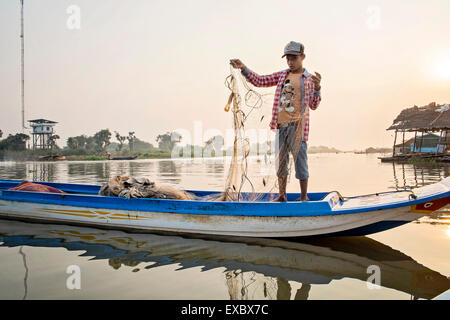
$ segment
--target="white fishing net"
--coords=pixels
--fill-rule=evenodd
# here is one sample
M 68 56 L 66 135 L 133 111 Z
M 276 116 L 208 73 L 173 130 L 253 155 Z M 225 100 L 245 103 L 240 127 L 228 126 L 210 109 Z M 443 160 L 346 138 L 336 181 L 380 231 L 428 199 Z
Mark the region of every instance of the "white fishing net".
M 298 149 L 291 152 L 278 153 L 278 140 L 274 133 L 270 131 L 268 125 L 272 116 L 272 107 L 275 88 L 257 88 L 248 82 L 239 70 L 230 67 L 230 75 L 226 78 L 225 85 L 230 91 L 228 102 L 225 107 L 225 112 L 232 117 L 232 126 L 234 133 L 231 158 L 223 192 L 199 197 L 177 189 L 162 185 L 158 185 L 146 178 L 137 179 L 130 177 L 115 177 L 101 187 L 100 194 L 107 196 L 119 196 L 129 198 L 158 198 L 188 200 L 219 201 L 271 201 L 277 196 L 278 188 L 277 168 L 279 163 L 286 160 L 291 154 L 298 154 Z M 303 112 L 298 125 L 291 127 L 290 136 L 302 138 L 303 122 Z M 288 179 L 296 157 L 292 157 L 294 161 L 289 161 L 288 170 Z M 298 145 L 302 144 L 300 139 Z
M 289 152 L 278 155 L 278 141 L 268 129 L 268 124 L 271 120 L 274 88 L 257 88 L 248 82 L 239 70 L 230 67 L 230 75 L 226 78 L 225 85 L 231 92 L 225 111 L 231 111 L 234 136 L 233 153 L 225 184 L 224 191 L 220 199 L 224 201 L 270 201 L 277 195 L 273 192 L 278 192 L 278 180 L 276 174 L 276 169 L 280 161 L 284 161 L 290 156 Z M 294 135 L 301 138 L 302 123 L 303 115 L 295 129 Z M 288 173 L 290 174 L 293 161 L 289 161 Z M 258 139 L 250 139 L 249 132 Z M 267 170 L 270 166 L 274 170 Z M 298 153 L 298 148 L 294 153 Z

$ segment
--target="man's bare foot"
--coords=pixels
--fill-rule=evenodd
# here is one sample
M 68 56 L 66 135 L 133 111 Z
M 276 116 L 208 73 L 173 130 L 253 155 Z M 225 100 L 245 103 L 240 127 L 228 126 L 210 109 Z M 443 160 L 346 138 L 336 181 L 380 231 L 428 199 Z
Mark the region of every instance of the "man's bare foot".
M 309 199 L 306 195 L 305 197 L 301 197 L 295 200 L 298 201 L 309 201 Z
M 273 200 L 273 202 L 287 202 L 287 200 L 286 196 L 279 195 L 276 199 Z

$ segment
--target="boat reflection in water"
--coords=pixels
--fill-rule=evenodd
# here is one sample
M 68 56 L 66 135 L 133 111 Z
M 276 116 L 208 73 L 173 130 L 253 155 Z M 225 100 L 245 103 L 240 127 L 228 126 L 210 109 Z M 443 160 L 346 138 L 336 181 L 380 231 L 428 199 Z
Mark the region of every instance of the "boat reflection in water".
M 368 281 L 368 266 L 379 266 L 381 273 L 381 286 L 410 294 L 412 298 L 431 299 L 450 288 L 450 279 L 418 263 L 410 257 L 379 242 L 366 237 L 337 237 L 306 239 L 300 241 L 256 238 L 218 237 L 205 237 L 197 238 L 190 236 L 130 233 L 89 228 L 58 225 L 29 223 L 17 221 L 0 220 L 0 244 L 6 247 L 31 246 L 36 247 L 61 247 L 70 250 L 85 250 L 84 256 L 92 256 L 94 260 L 107 259 L 110 266 L 115 269 L 130 265 L 130 272 L 144 271 L 164 265 L 177 264 L 183 269 L 202 266 L 202 271 L 225 267 L 224 282 L 227 287 L 230 299 L 307 299 L 312 285 L 329 284 L 334 280 L 348 278 Z M 137 268 L 142 262 L 148 265 Z M 297 283 L 297 287 L 290 284 Z

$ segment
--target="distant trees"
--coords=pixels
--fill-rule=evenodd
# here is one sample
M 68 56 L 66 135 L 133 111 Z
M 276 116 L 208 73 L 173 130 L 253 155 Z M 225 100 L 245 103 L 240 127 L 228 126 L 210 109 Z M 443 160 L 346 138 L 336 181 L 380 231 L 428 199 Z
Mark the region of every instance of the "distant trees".
M 120 132 L 115 131 L 115 136 L 117 140 L 119 143 L 119 144 L 117 148 L 117 151 L 121 152 L 120 151 L 122 150 L 125 140 L 127 140 L 127 136 L 122 136 L 118 133 Z
M 224 144 L 224 139 L 221 135 L 217 135 L 212 137 L 205 142 L 205 148 L 211 146 L 215 149 L 218 150 L 222 149 L 221 148 Z
M 58 136 L 60 135 L 51 135 L 49 138 L 47 143 L 50 149 L 59 148 L 56 144 L 56 140 L 61 138 Z
M 135 135 L 135 132 L 129 132 L 128 136 L 126 137 L 127 141 L 128 139 L 129 149 L 131 153 L 134 149 L 134 144 L 136 139 L 137 139 Z
M 158 135 L 156 139 L 159 151 L 154 150 L 155 146 L 152 144 L 137 138 L 135 132 L 133 131 L 128 132 L 128 135 L 121 135 L 121 133 L 117 131 L 113 131 L 113 133 L 108 129 L 104 129 L 97 132 L 92 136 L 82 135 L 70 137 L 67 138 L 67 146 L 65 149 L 65 154 L 82 155 L 102 153 L 112 153 L 117 152 L 125 155 L 127 152 L 134 153 L 147 152 L 152 150 L 158 154 L 170 151 L 180 142 L 182 138 L 180 134 L 176 132 L 168 132 Z M 218 143 L 220 139 L 211 140 L 211 142 L 214 146 Z M 125 151 L 125 148 L 130 149 Z
M 73 149 L 73 150 L 78 148 L 78 142 L 76 138 L 77 137 L 69 137 L 67 140 L 67 146 L 69 149 Z
M 224 145 L 224 138 L 220 135 L 216 135 L 207 140 L 204 147 L 203 154 L 205 156 L 216 156 L 222 154 L 222 149 Z
M 158 135 L 156 140 L 158 143 L 159 149 L 167 151 L 171 151 L 175 147 L 177 143 L 181 142 L 181 135 L 176 132 L 166 132 L 166 133 L 159 135 Z
M 94 136 L 89 136 L 83 135 L 72 137 L 67 138 L 67 148 L 73 151 L 77 150 L 77 153 L 87 153 L 100 152 L 104 152 L 106 148 L 111 142 L 110 140 L 112 135 L 109 129 L 103 129 L 94 134 Z
M 111 136 L 111 132 L 108 130 L 110 129 L 104 129 L 94 134 L 93 138 L 97 148 L 97 151 L 101 152 L 105 151 L 106 147 L 112 142 L 110 142 Z
M 149 150 L 154 149 L 154 148 L 153 144 L 143 141 L 137 138 L 135 138 L 135 140 L 133 142 L 133 146 L 134 150 Z
M 8 137 L 0 141 L 0 150 L 22 151 L 26 149 L 26 141 L 30 139 L 31 138 L 27 135 L 22 133 L 20 133 L 13 135 L 9 134 Z
M 67 146 L 68 148 L 73 150 L 80 149 L 91 149 L 94 145 L 93 137 L 89 137 L 85 135 L 79 135 L 81 136 L 69 137 L 67 140 Z

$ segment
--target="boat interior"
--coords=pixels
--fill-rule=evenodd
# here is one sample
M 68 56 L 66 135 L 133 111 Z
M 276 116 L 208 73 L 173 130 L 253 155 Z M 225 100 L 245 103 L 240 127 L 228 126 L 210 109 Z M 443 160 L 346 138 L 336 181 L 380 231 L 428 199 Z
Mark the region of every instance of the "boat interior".
M 52 187 L 70 194 L 91 195 L 98 195 L 101 186 L 99 185 L 76 184 L 68 183 L 42 182 L 35 182 L 37 183 Z M 242 192 L 241 195 L 240 201 L 250 201 L 267 202 L 271 201 L 278 196 L 278 193 L 260 193 Z M 212 196 L 221 194 L 221 191 L 210 191 L 188 190 L 184 190 L 195 195 L 198 200 L 206 200 Z M 308 193 L 309 201 L 329 201 L 327 196 L 335 192 L 318 192 L 316 193 Z M 7 190 L 16 186 L 23 181 L 11 180 L 0 180 L 0 190 Z M 300 197 L 300 193 L 287 193 L 287 201 L 295 201 Z

